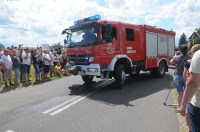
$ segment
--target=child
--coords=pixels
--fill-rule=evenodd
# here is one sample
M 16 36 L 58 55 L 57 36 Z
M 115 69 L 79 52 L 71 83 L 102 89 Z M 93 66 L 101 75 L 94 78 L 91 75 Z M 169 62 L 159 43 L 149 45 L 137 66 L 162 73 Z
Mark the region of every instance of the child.
M 69 76 L 69 73 L 67 69 L 67 68 L 66 64 L 63 69 L 61 71 L 62 75 L 67 76 Z
M 62 76 L 61 71 L 61 66 L 59 62 L 58 62 L 56 66 L 54 68 L 54 76 Z

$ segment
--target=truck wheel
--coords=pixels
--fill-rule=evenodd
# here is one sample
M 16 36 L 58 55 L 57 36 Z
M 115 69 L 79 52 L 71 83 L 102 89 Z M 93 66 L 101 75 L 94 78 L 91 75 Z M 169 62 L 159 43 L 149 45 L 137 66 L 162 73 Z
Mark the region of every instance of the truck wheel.
M 93 76 L 85 75 L 87 76 L 82 76 L 82 80 L 86 83 L 91 83 L 93 79 Z
M 119 89 L 121 89 L 123 84 L 124 84 L 126 76 L 125 70 L 124 69 L 124 65 L 123 64 L 119 64 L 116 68 L 115 75 L 115 79 L 116 87 Z
M 155 77 L 163 77 L 165 74 L 165 69 L 166 65 L 165 62 L 162 61 L 159 63 L 159 67 L 157 68 L 155 68 L 150 71 L 152 76 Z

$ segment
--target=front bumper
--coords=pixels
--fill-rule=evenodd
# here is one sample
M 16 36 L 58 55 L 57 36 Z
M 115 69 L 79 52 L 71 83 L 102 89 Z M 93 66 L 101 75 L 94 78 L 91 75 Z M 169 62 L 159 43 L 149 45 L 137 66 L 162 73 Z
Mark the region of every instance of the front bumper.
M 77 70 L 78 73 L 76 74 L 81 75 L 87 75 L 96 76 L 100 76 L 101 75 L 100 66 L 99 64 L 92 64 L 88 65 L 76 65 L 73 69 L 73 67 L 68 69 L 70 70 L 68 71 Z M 72 72 L 71 72 L 72 74 L 74 73 Z

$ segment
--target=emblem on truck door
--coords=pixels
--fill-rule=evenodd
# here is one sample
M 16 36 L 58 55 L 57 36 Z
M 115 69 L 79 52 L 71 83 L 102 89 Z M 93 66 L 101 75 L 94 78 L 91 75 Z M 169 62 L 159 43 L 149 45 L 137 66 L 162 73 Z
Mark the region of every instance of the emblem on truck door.
M 107 50 L 109 54 L 113 54 L 114 50 L 113 52 L 113 45 L 111 44 L 109 44 L 107 48 Z

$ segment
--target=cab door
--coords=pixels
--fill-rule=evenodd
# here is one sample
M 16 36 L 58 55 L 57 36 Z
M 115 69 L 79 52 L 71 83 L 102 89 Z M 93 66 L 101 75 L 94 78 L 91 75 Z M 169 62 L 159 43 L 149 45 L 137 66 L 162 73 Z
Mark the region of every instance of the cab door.
M 105 65 L 109 64 L 115 55 L 120 54 L 121 51 L 120 50 L 119 35 L 118 30 L 119 30 L 117 25 L 115 24 L 109 24 L 110 27 L 107 26 L 106 28 L 104 27 L 101 28 L 100 33 L 100 38 L 99 53 L 102 58 L 101 60 L 102 64 L 106 64 Z

